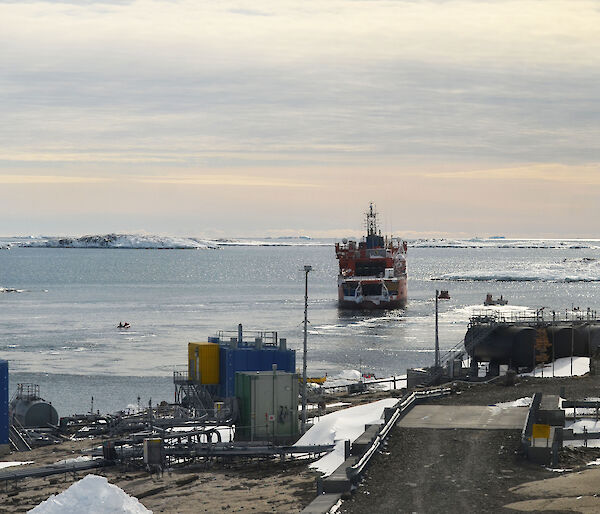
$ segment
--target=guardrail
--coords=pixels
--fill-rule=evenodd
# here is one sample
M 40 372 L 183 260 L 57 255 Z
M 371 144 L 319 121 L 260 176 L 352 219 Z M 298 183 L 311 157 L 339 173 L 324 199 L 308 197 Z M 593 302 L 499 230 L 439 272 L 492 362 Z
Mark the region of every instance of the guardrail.
M 302 512 L 306 514 L 321 514 L 328 513 L 340 500 L 343 493 L 349 492 L 360 479 L 365 469 L 398 420 L 416 404 L 428 398 L 446 395 L 451 393 L 451 387 L 438 387 L 430 389 L 416 391 L 398 401 L 393 407 L 384 409 L 384 424 L 375 432 L 376 425 L 366 425 L 364 433 L 355 440 L 352 446 L 352 452 L 357 452 L 352 456 L 348 456 L 350 448 L 349 442 L 347 440 L 346 461 L 342 464 L 330 475 L 326 479 L 317 478 L 317 496 Z
M 357 463 L 347 469 L 348 476 L 354 482 L 362 473 L 372 457 L 391 430 L 402 414 L 406 413 L 413 405 L 423 399 L 451 394 L 451 387 L 439 387 L 439 388 L 422 391 L 417 391 L 412 393 L 406 398 L 401 400 L 394 409 L 388 420 L 383 426 L 376 436 L 372 444 L 364 453 Z
M 543 416 L 543 410 L 540 406 L 542 402 L 542 393 L 535 393 L 524 424 L 521 435 L 521 449 L 526 458 L 531 461 L 540 464 L 556 466 L 558 463 L 558 451 L 562 447 L 563 435 L 563 430 L 562 426 L 553 426 L 547 441 L 546 446 L 535 446 L 533 435 L 533 425 L 537 423 L 541 423 L 545 425 L 551 424 L 547 415 Z
M 531 443 L 532 429 L 534 424 L 536 420 L 537 412 L 541 403 L 542 395 L 541 393 L 534 393 L 532 400 L 521 434 L 521 443 L 524 450 L 526 452 Z

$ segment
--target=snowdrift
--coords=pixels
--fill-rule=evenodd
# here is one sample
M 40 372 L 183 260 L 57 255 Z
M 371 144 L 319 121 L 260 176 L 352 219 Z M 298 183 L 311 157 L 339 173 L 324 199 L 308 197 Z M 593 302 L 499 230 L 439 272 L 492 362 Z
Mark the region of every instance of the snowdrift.
M 106 478 L 91 474 L 71 485 L 68 489 L 57 495 L 53 495 L 47 500 L 43 502 L 29 512 L 37 514 L 78 514 L 85 513 L 104 514 L 113 513 L 138 514 L 151 514 L 152 512 L 144 507 L 137 499 L 127 494 L 120 488 L 108 482 Z
M 371 403 L 349 408 L 326 415 L 317 420 L 315 424 L 296 442 L 296 446 L 336 444 L 334 450 L 309 466 L 328 476 L 344 462 L 344 441 L 349 439 L 352 443 L 364 432 L 366 424 L 373 424 L 381 422 L 384 408 L 394 406 L 399 399 L 390 398 Z

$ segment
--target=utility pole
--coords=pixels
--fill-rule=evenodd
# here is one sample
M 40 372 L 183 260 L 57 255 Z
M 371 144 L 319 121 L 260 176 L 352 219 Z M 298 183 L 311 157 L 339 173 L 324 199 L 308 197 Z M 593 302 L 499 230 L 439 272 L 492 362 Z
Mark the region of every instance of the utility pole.
M 439 292 L 437 289 L 435 292 L 435 362 L 434 367 L 437 369 L 439 366 L 439 341 L 438 318 L 438 298 Z
M 575 324 L 574 320 L 572 320 L 571 341 L 571 346 L 570 367 L 570 375 L 572 378 L 573 374 L 573 364 L 574 344 L 575 328 Z
M 305 279 L 305 294 L 304 317 L 304 327 L 303 350 L 303 371 L 302 394 L 302 414 L 301 433 L 304 434 L 306 426 L 306 414 L 307 416 L 306 407 L 307 373 L 307 329 L 308 319 L 307 315 L 308 311 L 308 275 L 311 270 L 312 272 L 312 266 L 308 265 L 304 265 Z

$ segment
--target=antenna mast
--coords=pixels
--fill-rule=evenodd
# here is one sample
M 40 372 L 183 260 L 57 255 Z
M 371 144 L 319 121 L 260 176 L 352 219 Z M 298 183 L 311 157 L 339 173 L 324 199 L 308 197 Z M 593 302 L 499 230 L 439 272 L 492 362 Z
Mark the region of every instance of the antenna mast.
M 372 202 L 369 205 L 369 210 L 366 214 L 366 220 L 367 236 L 373 235 L 377 235 L 377 213 Z

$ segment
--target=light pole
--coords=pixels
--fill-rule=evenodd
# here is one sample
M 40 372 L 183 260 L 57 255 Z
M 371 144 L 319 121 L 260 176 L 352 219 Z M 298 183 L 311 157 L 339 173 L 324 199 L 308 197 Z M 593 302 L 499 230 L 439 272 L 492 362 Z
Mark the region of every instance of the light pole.
M 308 320 L 307 316 L 308 308 L 308 275 L 311 270 L 312 272 L 312 266 L 308 265 L 304 265 L 305 279 L 305 292 L 304 315 L 304 326 L 303 349 L 303 371 L 302 394 L 302 414 L 301 433 L 305 433 L 306 421 L 306 399 L 307 377 L 307 328 Z
M 438 319 L 438 300 L 439 292 L 437 289 L 435 292 L 435 361 L 434 366 L 436 370 L 439 366 L 439 342 Z

